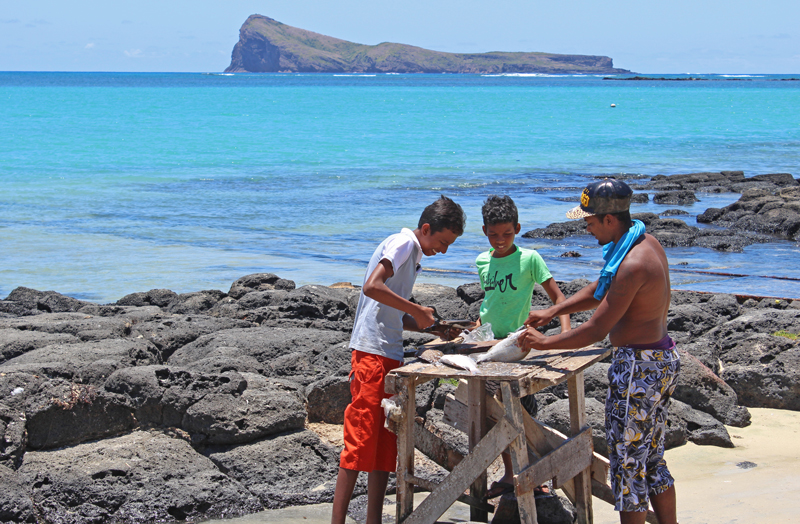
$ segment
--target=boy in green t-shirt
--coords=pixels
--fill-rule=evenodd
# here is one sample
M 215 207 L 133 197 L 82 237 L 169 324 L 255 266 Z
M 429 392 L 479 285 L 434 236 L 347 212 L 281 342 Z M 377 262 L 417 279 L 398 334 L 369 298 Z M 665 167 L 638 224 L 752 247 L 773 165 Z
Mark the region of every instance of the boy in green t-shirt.
M 530 313 L 532 296 L 535 285 L 540 283 L 554 305 L 566 300 L 541 257 L 535 250 L 517 247 L 513 241 L 522 228 L 518 222 L 518 211 L 511 197 L 490 195 L 482 206 L 483 231 L 493 249 L 480 254 L 476 260 L 481 286 L 485 293 L 480 312 L 479 324 L 491 323 L 495 338 L 503 338 L 521 327 Z M 504 476 L 492 485 L 488 493 L 489 499 L 513 490 L 513 475 L 510 457 L 506 452 L 502 456 L 505 467 Z M 533 395 L 521 398 L 522 405 L 533 417 L 536 413 L 536 404 Z M 570 329 L 569 315 L 563 315 L 559 317 L 563 332 Z M 488 389 L 493 389 L 490 382 Z

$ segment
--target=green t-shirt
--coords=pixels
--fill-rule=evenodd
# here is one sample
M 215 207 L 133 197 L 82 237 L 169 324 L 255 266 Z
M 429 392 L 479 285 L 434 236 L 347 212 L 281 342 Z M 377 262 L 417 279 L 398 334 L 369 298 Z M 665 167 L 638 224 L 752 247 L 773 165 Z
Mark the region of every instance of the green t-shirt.
M 519 328 L 527 318 L 531 308 L 532 295 L 535 284 L 544 282 L 552 277 L 544 261 L 536 251 L 518 247 L 515 252 L 503 258 L 493 258 L 492 250 L 480 254 L 476 260 L 481 286 L 485 293 L 485 297 L 481 306 L 480 315 L 482 323 L 491 323 L 495 337 L 502 338 Z

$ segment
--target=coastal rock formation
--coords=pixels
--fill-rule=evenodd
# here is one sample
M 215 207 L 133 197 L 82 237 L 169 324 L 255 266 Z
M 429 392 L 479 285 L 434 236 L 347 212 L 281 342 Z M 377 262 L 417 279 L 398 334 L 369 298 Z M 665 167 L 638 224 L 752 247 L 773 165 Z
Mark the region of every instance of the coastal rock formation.
M 36 512 L 33 501 L 32 494 L 27 486 L 25 486 L 14 471 L 0 464 L 0 509 L 0 522 L 19 523 L 37 523 Z
M 383 43 L 373 46 L 358 44 L 286 25 L 262 15 L 251 15 L 241 27 L 239 40 L 234 47 L 230 64 L 224 72 L 316 72 L 339 73 L 468 73 L 476 74 L 499 73 L 597 73 L 608 74 L 629 73 L 627 70 L 614 68 L 612 59 L 604 56 L 566 55 L 547 53 L 496 52 L 476 54 L 461 54 L 438 52 L 403 44 Z
M 664 192 L 675 191 L 692 191 L 704 193 L 721 193 L 725 192 L 742 193 L 750 189 L 756 189 L 775 190 L 780 188 L 797 186 L 798 182 L 789 173 L 765 174 L 745 177 L 743 171 L 723 171 L 719 172 L 708 172 L 668 175 L 656 175 L 646 182 L 632 182 L 628 184 L 635 190 L 652 190 Z
M 231 477 L 221 472 L 211 460 L 196 452 L 188 442 L 167 432 L 135 431 L 127 435 L 48 451 L 29 451 L 16 475 L 20 482 L 31 489 L 35 507 L 44 522 L 143 522 L 191 520 L 213 517 L 233 517 L 261 510 L 262 506 L 254 495 Z
M 17 288 L 0 305 L 0 522 L 115 522 L 170 521 L 239 515 L 267 508 L 331 501 L 340 451 L 306 428 L 307 421 L 338 423 L 349 396 L 350 353 L 347 345 L 359 290 L 350 286 L 302 286 L 267 273 L 240 278 L 227 293 L 213 290 L 179 294 L 163 289 L 131 294 L 112 305 L 73 302 L 59 293 Z M 669 447 L 689 441 L 710 445 L 730 445 L 723 423 L 742 427 L 750 421 L 746 406 L 800 410 L 798 351 L 792 335 L 800 332 L 800 302 L 741 300 L 734 296 L 675 291 L 668 325 L 682 352 L 683 372 L 674 399 L 668 437 Z M 445 423 L 444 399 L 454 386 L 433 381 L 418 387 L 417 422 L 446 440 L 449 450 L 443 467 L 451 468 L 466 451 L 466 434 Z M 412 299 L 448 315 L 476 317 L 484 293 L 475 282 L 453 288 L 435 285 L 417 285 Z M 602 449 L 602 403 L 607 385 L 607 362 L 587 369 L 585 387 L 598 449 Z M 564 384 L 536 394 L 544 417 L 557 427 L 564 418 Z M 405 343 L 410 349 L 434 338 L 430 334 L 407 333 Z M 568 297 L 589 282 L 580 280 L 558 284 Z M 545 291 L 537 286 L 531 303 L 535 308 L 550 304 Z M 441 479 L 444 469 L 419 470 L 431 480 Z M 589 319 L 589 312 L 572 315 L 573 326 Z M 356 497 L 366 492 L 364 478 L 357 483 Z M 543 329 L 558 332 L 557 320 Z
M 741 252 L 745 246 L 757 243 L 767 243 L 775 239 L 759 232 L 739 231 L 720 229 L 700 229 L 694 226 L 690 226 L 680 219 L 668 218 L 661 218 L 653 213 L 633 213 L 631 217 L 642 221 L 645 225 L 648 233 L 652 235 L 665 247 L 683 247 L 698 246 L 726 252 Z M 566 222 L 553 223 L 544 228 L 539 228 L 526 232 L 521 236 L 529 238 L 561 239 L 572 236 L 587 235 L 585 222 L 581 220 L 574 220 Z
M 657 204 L 688 205 L 699 201 L 693 191 L 685 190 L 675 191 L 659 192 L 654 195 L 653 202 Z
M 255 495 L 266 509 L 326 502 L 332 501 L 338 467 L 339 451 L 323 443 L 314 432 L 306 430 L 297 430 L 239 446 L 215 447 L 207 449 L 206 454 L 222 471 L 245 487 L 249 492 Z
M 800 188 L 792 178 L 795 183 L 791 184 L 786 181 L 787 185 L 778 190 L 756 189 L 750 189 L 744 192 L 738 201 L 723 208 L 710 208 L 696 218 L 699 223 L 713 224 L 741 232 L 753 232 L 771 235 L 786 239 L 795 240 L 800 239 Z

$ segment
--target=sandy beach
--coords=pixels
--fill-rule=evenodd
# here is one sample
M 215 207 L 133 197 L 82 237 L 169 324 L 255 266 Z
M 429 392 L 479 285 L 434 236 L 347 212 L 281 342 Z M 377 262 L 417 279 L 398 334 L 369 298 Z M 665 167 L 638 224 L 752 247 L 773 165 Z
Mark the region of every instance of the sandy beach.
M 666 458 L 675 478 L 678 497 L 678 516 L 681 524 L 770 524 L 796 522 L 800 502 L 797 497 L 800 492 L 800 413 L 792 411 L 750 408 L 753 423 L 745 428 L 727 427 L 737 447 L 730 449 L 689 444 L 667 451 Z M 245 517 L 223 521 L 234 524 L 285 524 L 301 522 L 309 524 L 327 524 L 330 520 L 330 503 L 263 512 Z M 594 524 L 613 524 L 619 522 L 618 517 L 611 506 L 594 498 Z M 449 523 L 464 522 L 469 519 L 468 507 L 457 502 L 439 521 Z M 386 505 L 386 515 L 394 515 L 394 506 Z M 422 500 L 426 494 L 418 494 L 417 499 Z

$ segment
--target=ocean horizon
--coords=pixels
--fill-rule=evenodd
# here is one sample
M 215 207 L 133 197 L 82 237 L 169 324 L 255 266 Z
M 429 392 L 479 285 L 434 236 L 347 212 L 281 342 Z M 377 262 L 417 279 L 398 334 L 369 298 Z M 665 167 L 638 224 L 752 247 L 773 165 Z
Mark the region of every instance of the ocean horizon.
M 270 272 L 303 284 L 361 283 L 370 254 L 382 239 L 404 227 L 415 227 L 422 208 L 443 193 L 460 203 L 468 214 L 467 230 L 447 254 L 424 259 L 419 281 L 455 286 L 476 280 L 474 259 L 489 246 L 481 232 L 480 205 L 489 194 L 507 194 L 517 202 L 523 232 L 563 220 L 586 183 L 603 176 L 623 176 L 645 181 L 654 175 L 742 170 L 746 176 L 784 172 L 800 177 L 800 83 L 797 75 L 642 75 L 673 78 L 700 77 L 699 81 L 613 81 L 602 75 L 477 75 L 114 73 L 0 72 L 0 175 L 2 190 L 0 298 L 18 286 L 57 291 L 86 301 L 112 302 L 129 293 L 157 288 L 183 292 L 211 289 L 227 290 L 234 280 L 249 273 Z M 777 239 L 772 243 L 749 246 L 741 253 L 724 253 L 702 248 L 667 248 L 674 288 L 800 299 L 798 243 Z M 519 245 L 539 250 L 556 280 L 596 279 L 602 252 L 589 235 L 557 241 L 517 239 Z M 735 193 L 697 194 L 700 201 L 688 206 L 635 204 L 631 212 L 684 210 L 687 224 L 699 227 L 695 217 L 710 207 L 723 207 L 739 199 Z M 579 251 L 579 259 L 559 257 L 565 251 Z

